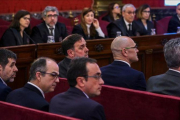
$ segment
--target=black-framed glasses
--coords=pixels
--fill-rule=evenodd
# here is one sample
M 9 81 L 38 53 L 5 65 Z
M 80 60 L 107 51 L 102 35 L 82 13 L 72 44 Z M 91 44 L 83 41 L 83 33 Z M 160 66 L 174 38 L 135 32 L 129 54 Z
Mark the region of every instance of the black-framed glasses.
M 59 16 L 56 14 L 53 15 L 51 14 L 46 16 L 49 18 L 53 18 L 51 17 L 57 18 Z
M 134 48 L 137 49 L 139 47 L 136 45 L 133 47 L 125 47 L 125 49 L 130 49 Z
M 48 73 L 40 71 L 40 73 L 52 75 L 51 76 L 55 79 L 59 78 L 59 75 L 56 73 Z
M 132 14 L 134 15 L 135 13 L 136 15 L 135 11 L 131 12 L 132 11 L 127 11 L 129 12 L 125 12 L 129 14 L 129 15 Z
M 23 17 L 24 20 L 29 20 L 30 22 L 31 19 L 27 17 Z
M 150 11 L 142 11 L 145 13 L 150 13 Z
M 101 76 L 103 75 L 96 75 L 92 76 L 83 76 L 87 78 L 89 77 L 94 78 L 98 80 L 103 77 Z

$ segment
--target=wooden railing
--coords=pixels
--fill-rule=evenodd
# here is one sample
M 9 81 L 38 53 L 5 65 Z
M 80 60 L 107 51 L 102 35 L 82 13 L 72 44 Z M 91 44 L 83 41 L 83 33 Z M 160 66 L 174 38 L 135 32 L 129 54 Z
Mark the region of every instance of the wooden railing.
M 168 69 L 165 62 L 163 52 L 163 47 L 166 42 L 172 38 L 180 37 L 180 34 L 174 34 L 172 35 L 160 35 L 150 36 L 132 37 L 133 40 L 137 43 L 139 51 L 138 53 L 139 61 L 132 64 L 132 68 L 136 69 L 143 72 L 145 74 L 146 80 L 150 77 L 154 75 L 162 74 L 163 73 Z M 58 62 L 62 60 L 65 56 L 63 55 L 61 47 L 61 43 L 57 43 L 52 43 L 50 44 L 46 43 L 34 45 L 27 45 L 19 46 L 5 47 L 15 52 L 16 53 L 18 58 L 17 61 L 17 66 L 19 70 L 16 77 L 14 82 L 9 84 L 13 89 L 21 87 L 28 81 L 29 74 L 28 76 L 29 69 L 31 64 L 36 58 L 44 56 L 45 57 L 49 57 L 54 59 Z M 109 38 L 111 39 L 105 39 L 91 40 L 87 41 L 87 46 L 89 50 L 89 57 L 93 58 L 97 60 L 100 67 L 110 64 L 113 60 L 112 54 L 110 48 L 111 43 L 113 39 L 114 38 Z

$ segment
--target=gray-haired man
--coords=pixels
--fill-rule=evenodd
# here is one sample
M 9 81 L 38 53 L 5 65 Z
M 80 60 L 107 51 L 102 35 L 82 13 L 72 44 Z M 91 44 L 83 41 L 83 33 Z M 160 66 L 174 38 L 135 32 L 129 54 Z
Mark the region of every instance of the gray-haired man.
M 42 13 L 42 17 L 44 21 L 44 22 L 36 26 L 32 29 L 32 34 L 31 36 L 33 40 L 37 43 L 47 43 L 48 37 L 49 36 L 54 36 L 54 37 L 55 42 L 58 42 L 65 38 L 67 35 L 67 31 L 66 26 L 62 23 L 58 22 L 58 19 L 59 13 L 56 7 L 51 6 L 47 6 Z
M 176 96 L 180 96 L 180 38 L 174 38 L 176 39 L 172 39 L 165 44 L 164 49 L 164 54 L 165 60 L 169 69 L 166 73 L 160 75 L 154 76 L 150 78 L 149 79 L 147 83 L 147 91 L 157 93 L 163 94 Z

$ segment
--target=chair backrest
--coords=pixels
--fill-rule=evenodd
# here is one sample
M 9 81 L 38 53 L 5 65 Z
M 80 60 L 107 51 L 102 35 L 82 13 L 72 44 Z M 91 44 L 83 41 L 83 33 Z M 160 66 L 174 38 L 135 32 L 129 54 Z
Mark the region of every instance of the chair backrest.
M 172 17 L 173 16 L 168 16 L 166 17 L 165 17 L 160 20 L 156 21 L 156 33 L 158 34 L 162 34 L 167 33 L 168 29 L 168 25 L 170 20 Z
M 109 24 L 109 22 L 103 20 L 99 20 L 99 23 L 102 30 L 105 35 L 108 36 L 107 27 Z
M 66 78 L 61 78 L 60 77 L 59 82 L 56 87 L 54 91 L 49 93 L 45 94 L 45 98 L 49 103 L 51 99 L 56 95 L 60 93 L 64 92 L 68 90 L 69 86 L 68 82 Z
M 6 25 L 0 25 L 0 40 L 1 38 L 4 33 L 8 28 L 8 26 Z
M 157 94 L 144 91 L 133 90 L 125 88 L 116 87 L 104 85 L 102 89 L 101 95 L 93 99 L 95 100 L 104 106 L 106 116 L 107 120 L 120 120 L 118 119 L 127 120 L 179 120 L 180 118 L 180 98 L 178 97 Z
M 61 115 L 59 115 L 51 113 L 41 111 L 25 107 L 17 105 L 15 105 L 13 104 L 0 101 L 0 119 L 3 120 L 44 120 L 42 119 L 47 120 L 79 120 L 79 119 L 74 118 Z
M 9 26 L 10 24 L 10 22 L 0 19 L 0 27 L 1 25 L 5 25 Z
M 58 16 L 58 22 L 63 23 L 67 26 L 72 26 L 71 21 L 71 19 L 60 16 Z
M 31 23 L 30 21 L 31 28 L 32 28 L 37 25 L 43 22 L 43 20 L 36 19 L 32 17 L 31 18 Z

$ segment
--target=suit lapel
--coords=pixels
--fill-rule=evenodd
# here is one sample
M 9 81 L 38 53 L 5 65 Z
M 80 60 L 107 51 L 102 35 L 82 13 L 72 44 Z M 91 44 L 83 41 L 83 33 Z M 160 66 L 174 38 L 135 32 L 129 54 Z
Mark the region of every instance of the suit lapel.
M 17 45 L 23 45 L 23 40 L 20 35 L 20 33 L 15 29 L 14 28 L 10 28 L 12 31 L 14 35 L 17 40 Z

